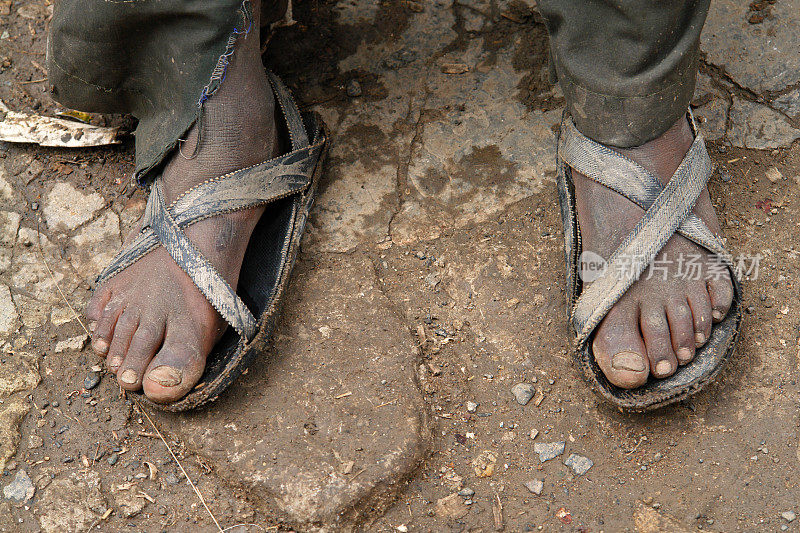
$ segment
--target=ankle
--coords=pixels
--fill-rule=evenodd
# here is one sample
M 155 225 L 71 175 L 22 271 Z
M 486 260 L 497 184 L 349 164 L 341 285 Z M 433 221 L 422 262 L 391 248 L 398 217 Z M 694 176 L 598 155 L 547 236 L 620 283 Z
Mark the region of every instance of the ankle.
M 688 120 L 684 115 L 670 129 L 660 136 L 638 147 L 626 148 L 617 150 L 641 165 L 650 172 L 666 183 L 680 164 L 694 141 L 694 136 Z

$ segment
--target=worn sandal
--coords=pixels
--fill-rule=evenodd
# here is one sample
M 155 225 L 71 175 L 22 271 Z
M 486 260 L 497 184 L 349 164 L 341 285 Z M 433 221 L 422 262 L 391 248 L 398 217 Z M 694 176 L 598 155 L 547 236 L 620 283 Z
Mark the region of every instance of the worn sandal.
M 138 260 L 157 246 L 163 246 L 181 269 L 189 275 L 197 287 L 230 326 L 208 356 L 204 373 L 197 385 L 182 399 L 166 404 L 153 403 L 139 393 L 143 402 L 165 411 L 182 411 L 198 407 L 215 399 L 267 348 L 270 335 L 273 331 L 321 173 L 327 141 L 321 120 L 314 114 L 300 112 L 286 87 L 274 74 L 268 73 L 273 91 L 281 109 L 291 146 L 288 153 L 256 165 L 208 180 L 184 193 L 169 206 L 165 204 L 161 181 L 157 178 L 152 187 L 143 218 L 143 227 L 134 240 L 120 251 L 113 261 L 98 277 L 97 287 Z M 263 216 L 254 230 L 244 257 L 237 292 L 231 287 L 193 245 L 184 232 L 187 227 L 201 220 L 221 214 L 270 203 L 267 217 Z
M 565 236 L 567 293 L 570 323 L 575 332 L 577 357 L 584 375 L 595 392 L 621 409 L 636 412 L 648 411 L 679 401 L 698 391 L 715 377 L 734 349 L 741 323 L 741 283 L 731 257 L 725 249 L 722 240 L 713 234 L 692 211 L 712 172 L 712 164 L 702 138 L 689 112 L 695 140 L 677 170 L 666 185 L 638 164 L 619 153 L 587 138 L 578 131 L 571 117 L 565 113 L 559 134 L 557 183 Z M 697 351 L 694 359 L 666 379 L 651 378 L 642 387 L 628 390 L 617 387 L 607 380 L 595 360 L 591 349 L 594 332 L 608 312 L 640 276 L 676 231 L 718 257 L 729 270 L 734 290 L 734 298 L 729 312 L 722 321 L 714 325 L 709 341 Z M 572 177 L 572 169 L 616 192 L 646 210 L 642 218 L 609 259 L 604 270 L 594 282 L 584 288 L 578 272 L 582 253 L 580 228 L 578 223 Z

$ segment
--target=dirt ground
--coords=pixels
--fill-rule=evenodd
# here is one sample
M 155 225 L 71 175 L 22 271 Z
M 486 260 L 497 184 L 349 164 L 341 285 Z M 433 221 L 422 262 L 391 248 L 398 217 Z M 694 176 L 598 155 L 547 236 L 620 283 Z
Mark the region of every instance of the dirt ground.
M 798 525 L 800 335 L 797 228 L 800 220 L 800 2 L 794 0 L 749 4 L 715 0 L 703 36 L 701 74 L 694 104 L 716 166 L 709 188 L 733 253 L 760 257 L 759 270 L 745 282 L 743 331 L 735 355 L 717 381 L 692 399 L 650 415 L 625 415 L 591 395 L 570 354 L 563 282 L 563 240 L 554 183 L 555 133 L 564 99 L 547 77 L 546 33 L 534 5 L 498 0 L 405 2 L 344 0 L 296 4 L 296 24 L 276 31 L 264 61 L 289 83 L 304 108 L 319 111 L 332 131 L 332 149 L 274 346 L 269 355 L 214 406 L 189 416 L 145 413 L 106 375 L 86 390 L 100 361 L 85 347 L 86 334 L 66 303 L 80 311 L 91 293 L 94 278 L 144 208 L 145 192 L 132 187 L 133 140 L 101 148 L 67 150 L 0 142 L 0 487 L 12 486 L 23 472 L 34 494 L 21 500 L 0 496 L 0 531 L 213 531 L 243 523 L 236 531 L 778 531 L 797 531 Z M 49 98 L 44 53 L 50 1 L 0 1 L 0 99 L 12 110 L 51 116 L 63 109 Z M 510 391 L 517 383 L 529 384 L 536 395 L 523 407 Z M 91 117 L 97 125 L 135 126 L 130 117 Z M 574 454 L 593 463 L 580 475 L 565 463 Z M 552 443 L 562 454 L 543 462 L 538 454 Z M 173 458 L 150 420 L 164 433 Z

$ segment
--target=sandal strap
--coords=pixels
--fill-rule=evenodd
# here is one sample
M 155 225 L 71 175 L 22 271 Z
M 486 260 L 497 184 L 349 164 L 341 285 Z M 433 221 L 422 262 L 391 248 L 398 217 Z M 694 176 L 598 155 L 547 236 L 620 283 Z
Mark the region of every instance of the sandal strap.
M 639 200 L 646 209 L 645 214 L 609 259 L 605 272 L 585 289 L 574 306 L 571 319 L 580 343 L 584 342 L 613 306 L 642 274 L 671 237 L 687 219 L 712 172 L 712 164 L 705 147 L 702 137 L 698 134 L 686 155 L 666 186 L 661 185 L 657 196 L 652 199 L 652 187 L 656 178 L 629 159 L 599 144 L 583 144 L 580 151 L 572 150 L 563 154 L 576 162 L 576 171 L 586 170 L 593 179 L 604 184 L 609 183 L 613 185 L 612 189 L 635 202 Z M 707 235 L 693 227 L 685 232 L 699 240 L 708 241 Z M 709 250 L 722 247 L 710 242 Z M 612 177 L 606 179 L 601 176 L 600 170 Z M 630 178 L 631 187 L 625 183 Z
M 616 151 L 592 140 L 580 133 L 571 119 L 567 118 L 563 122 L 558 151 L 560 157 L 570 168 L 616 192 L 646 210 L 650 207 L 664 187 L 662 182 L 646 169 L 631 159 Z M 690 213 L 677 229 L 678 233 L 715 254 L 724 257 L 728 256 L 722 239 L 709 230 L 705 223 L 693 213 Z
M 161 244 L 181 269 L 189 276 L 200 291 L 220 314 L 240 335 L 249 341 L 256 332 L 256 320 L 236 292 L 218 272 L 189 239 L 172 217 L 165 205 L 161 182 L 157 182 L 154 186 L 148 202 L 150 225 Z
M 267 75 L 278 103 L 283 113 L 290 139 L 292 151 L 297 150 L 307 147 L 310 143 L 301 114 L 291 93 L 279 77 L 270 71 L 267 71 Z

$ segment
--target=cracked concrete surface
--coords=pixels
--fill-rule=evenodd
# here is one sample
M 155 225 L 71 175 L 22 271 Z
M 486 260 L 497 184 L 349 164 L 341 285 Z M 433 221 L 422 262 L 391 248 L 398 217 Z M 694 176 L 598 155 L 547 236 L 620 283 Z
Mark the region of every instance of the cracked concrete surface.
M 526 3 L 482 0 L 387 3 L 351 0 L 295 5 L 296 26 L 278 30 L 265 60 L 294 87 L 302 104 L 321 113 L 332 134 L 330 157 L 273 349 L 217 403 L 197 413 L 155 419 L 223 526 L 246 522 L 280 530 L 441 531 L 492 530 L 499 512 L 506 530 L 656 531 L 665 524 L 678 530 L 776 530 L 796 503 L 793 489 L 798 470 L 796 329 L 800 323 L 794 226 L 800 210 L 798 0 L 777 0 L 764 21 L 748 23 L 748 4 L 715 0 L 702 39 L 703 61 L 693 106 L 718 168 L 710 187 L 733 250 L 764 256 L 760 276 L 748 283 L 746 325 L 738 354 L 717 385 L 691 401 L 649 417 L 622 416 L 591 398 L 571 363 L 562 284 L 562 240 L 554 190 L 555 136 L 564 97 L 547 79 L 545 31 L 536 10 Z M 6 486 L 23 466 L 37 489 L 29 507 L 0 501 L 0 529 L 55 530 L 73 529 L 212 530 L 214 525 L 137 406 L 122 396 L 108 375 L 90 392 L 82 388 L 97 359 L 81 346 L 86 333 L 68 304 L 82 310 L 97 275 L 144 209 L 144 194 L 129 187 L 133 147 L 128 145 L 71 152 L 0 144 L 0 485 Z M 0 70 L 0 98 L 12 107 L 51 114 L 57 109 L 36 81 L 47 21 L 44 6 L 25 0 L 0 17 L 0 27 L 9 29 L 10 67 Z M 567 451 L 592 460 L 594 466 L 580 478 L 557 460 L 540 465 L 533 444 L 563 441 Z M 518 405 L 510 389 L 529 382 L 536 394 L 526 406 Z M 533 479 L 545 481 L 541 495 L 533 495 L 524 485 Z

